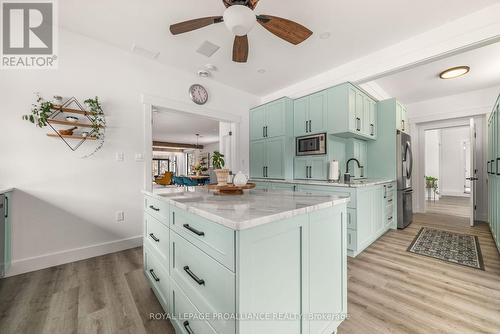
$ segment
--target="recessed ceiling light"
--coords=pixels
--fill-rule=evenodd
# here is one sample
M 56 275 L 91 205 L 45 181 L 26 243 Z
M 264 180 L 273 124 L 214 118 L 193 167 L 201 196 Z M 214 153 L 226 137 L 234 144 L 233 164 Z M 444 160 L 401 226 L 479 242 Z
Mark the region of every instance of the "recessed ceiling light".
M 264 69 L 260 69 L 257 71 L 259 74 L 263 74 L 266 73 L 266 70 Z
M 331 33 L 329 32 L 324 32 L 320 34 L 319 37 L 319 38 L 325 40 L 323 39 L 327 39 L 331 37 Z
M 210 77 L 211 73 L 209 71 L 205 70 L 199 70 L 197 73 L 199 77 L 205 78 Z
M 440 73 L 439 76 L 442 79 L 451 79 L 456 78 L 462 76 L 466 74 L 470 71 L 470 67 L 468 66 L 460 66 L 456 67 L 450 68 Z

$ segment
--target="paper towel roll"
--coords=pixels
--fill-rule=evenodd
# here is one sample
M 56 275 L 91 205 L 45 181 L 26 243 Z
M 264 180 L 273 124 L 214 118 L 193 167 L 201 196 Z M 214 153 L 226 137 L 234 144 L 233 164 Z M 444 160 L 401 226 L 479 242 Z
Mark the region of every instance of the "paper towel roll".
M 340 177 L 339 168 L 339 162 L 336 160 L 331 160 L 329 164 L 329 172 L 328 177 L 330 181 L 339 181 Z

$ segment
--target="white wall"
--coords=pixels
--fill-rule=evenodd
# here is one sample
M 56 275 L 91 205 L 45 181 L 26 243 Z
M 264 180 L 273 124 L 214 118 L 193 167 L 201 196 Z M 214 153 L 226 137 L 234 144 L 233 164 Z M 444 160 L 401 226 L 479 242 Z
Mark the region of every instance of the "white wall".
M 441 129 L 441 171 L 440 194 L 443 196 L 469 196 L 464 193 L 465 165 L 466 161 L 464 153 L 464 143 L 470 140 L 469 127 L 456 127 L 454 128 Z
M 142 191 L 144 184 L 144 162 L 134 162 L 134 153 L 144 153 L 144 113 L 140 94 L 144 93 L 188 103 L 187 87 L 194 82 L 203 82 L 208 88 L 211 98 L 206 107 L 240 116 L 242 120 L 238 143 L 242 156 L 248 156 L 248 109 L 258 103 L 258 98 L 230 87 L 161 65 L 153 61 L 67 31 L 60 31 L 59 69 L 32 71 L 2 71 L 0 78 L 0 94 L 2 102 L 0 128 L 0 184 L 11 185 L 17 188 L 13 201 L 13 264 L 11 275 L 138 245 L 142 231 Z M 55 95 L 74 96 L 81 100 L 98 95 L 102 100 L 108 123 L 106 141 L 103 149 L 90 159 L 81 159 L 84 149 L 72 153 L 60 140 L 46 137 L 47 129 L 39 129 L 20 119 L 22 115 L 29 112 L 36 91 L 47 97 Z M 115 223 L 115 213 L 118 209 L 125 211 L 125 222 Z M 125 159 L 122 163 L 115 160 L 115 152 L 124 152 Z M 247 161 L 243 168 L 248 169 Z
M 438 178 L 437 184 L 439 189 L 440 177 L 441 179 L 440 170 L 440 156 L 441 134 L 441 130 L 430 130 L 425 132 L 425 176 L 432 176 Z M 436 193 L 435 198 L 439 200 L 439 195 Z M 430 197 L 434 199 L 434 194 Z M 426 197 L 428 194 L 426 192 Z

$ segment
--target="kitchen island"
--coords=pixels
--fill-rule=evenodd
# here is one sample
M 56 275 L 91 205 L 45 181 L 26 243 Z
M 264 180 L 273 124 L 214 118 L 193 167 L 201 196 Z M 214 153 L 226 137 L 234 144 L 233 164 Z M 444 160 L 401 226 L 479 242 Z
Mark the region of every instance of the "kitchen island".
M 324 194 L 308 194 L 297 192 L 252 190 L 240 196 L 217 196 L 203 188 L 178 188 L 155 193 L 145 192 L 144 205 L 144 257 L 145 273 L 158 299 L 169 316 L 178 334 L 216 333 L 221 334 L 293 333 L 326 334 L 334 333 L 346 315 L 347 299 L 346 233 L 347 229 L 346 213 L 349 197 Z

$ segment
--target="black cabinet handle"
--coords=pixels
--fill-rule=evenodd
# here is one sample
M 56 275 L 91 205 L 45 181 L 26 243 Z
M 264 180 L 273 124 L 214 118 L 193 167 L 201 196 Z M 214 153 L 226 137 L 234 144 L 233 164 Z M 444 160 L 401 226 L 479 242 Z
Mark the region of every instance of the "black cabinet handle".
M 204 236 L 205 234 L 205 233 L 196 229 L 192 227 L 188 224 L 185 224 L 182 226 L 195 234 L 199 236 Z
M 184 327 L 188 333 L 189 334 L 195 334 L 190 327 L 189 322 L 190 321 L 184 321 L 183 325 Z
M 404 132 L 405 128 L 405 122 L 406 121 L 402 120 L 402 129 Z
M 149 270 L 150 274 L 156 282 L 159 282 L 160 280 L 161 279 L 157 277 L 153 269 L 151 269 Z
M 491 174 L 490 169 L 491 165 L 490 167 L 491 162 L 489 160 L 487 163 L 487 174 Z
M 374 124 L 370 124 L 371 130 L 371 136 L 374 136 Z
M 9 199 L 6 195 L 5 198 L 5 216 L 3 217 L 8 218 L 9 216 Z
M 262 137 L 265 137 L 265 126 L 263 126 L 262 129 Z
M 155 207 L 156 206 L 150 205 L 149 208 L 153 210 L 158 212 L 159 210 L 160 212 L 160 209 Z
M 184 266 L 184 271 L 195 281 L 200 285 L 204 285 L 205 283 L 205 281 L 204 280 L 199 278 L 190 270 L 189 266 Z
M 156 242 L 158 242 L 161 240 L 157 238 L 156 237 L 153 233 L 151 233 L 149 234 L 152 239 Z
M 496 163 L 496 175 L 500 175 L 499 166 L 499 164 L 500 158 L 497 158 Z
M 361 119 L 358 117 L 356 117 L 356 125 L 357 129 L 355 130 L 360 131 L 361 131 Z
M 307 121 L 309 122 L 309 132 L 312 132 L 312 121 L 311 120 Z
M 393 199 L 389 199 L 388 202 L 388 203 L 392 203 L 393 201 Z

